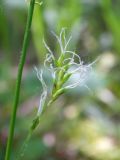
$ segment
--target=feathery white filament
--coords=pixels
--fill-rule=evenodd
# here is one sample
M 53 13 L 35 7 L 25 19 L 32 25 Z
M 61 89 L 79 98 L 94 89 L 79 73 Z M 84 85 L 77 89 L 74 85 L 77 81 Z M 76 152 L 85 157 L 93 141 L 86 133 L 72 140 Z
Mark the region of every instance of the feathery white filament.
M 72 38 L 72 37 L 71 35 L 67 41 L 66 39 L 65 28 L 62 28 L 62 29 L 59 36 L 57 35 L 53 32 L 52 33 L 56 38 L 60 46 L 61 52 L 61 53 L 65 54 L 67 47 L 69 43 Z M 64 40 L 64 45 L 63 43 Z
M 67 42 L 65 39 L 65 43 L 64 52 L 66 52 L 67 47 L 72 38 L 72 36 L 71 35 Z
M 75 70 L 74 70 L 70 72 L 72 75 L 75 74 L 79 74 L 79 79 L 75 80 L 77 81 L 75 82 L 74 83 L 69 85 L 65 87 L 66 89 L 75 88 L 75 87 L 84 85 L 84 83 L 87 79 L 89 75 L 89 72 L 91 68 L 87 67 L 84 65 L 85 66 L 81 66 Z
M 49 47 L 46 43 L 44 39 L 43 38 L 43 42 L 45 46 L 45 47 L 52 56 L 54 57 L 54 55 L 50 48 Z
M 42 71 L 38 71 L 38 70 L 36 67 L 34 68 L 37 74 L 37 77 L 40 81 L 42 85 L 43 89 L 43 91 L 40 97 L 39 105 L 37 114 L 40 115 L 42 113 L 44 105 L 45 105 L 45 103 L 47 96 L 47 88 L 46 84 L 43 79 L 43 71 L 41 70 Z

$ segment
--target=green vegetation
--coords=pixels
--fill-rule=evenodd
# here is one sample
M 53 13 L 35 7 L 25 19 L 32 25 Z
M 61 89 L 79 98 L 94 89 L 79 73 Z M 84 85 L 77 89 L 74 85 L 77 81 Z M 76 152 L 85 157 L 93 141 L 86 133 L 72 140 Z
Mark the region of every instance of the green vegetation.
M 26 152 L 23 159 L 28 160 L 87 160 L 119 160 L 120 154 L 120 81 L 120 76 L 119 72 L 120 68 L 120 30 L 119 32 L 120 24 L 120 4 L 119 0 L 112 1 L 112 0 L 87 1 L 79 0 L 49 0 L 51 1 L 44 0 L 41 7 L 36 3 L 32 23 L 30 34 L 30 41 L 22 78 L 20 98 L 15 127 L 10 159 L 12 160 L 16 159 L 27 136 L 32 122 L 33 122 L 32 128 L 35 124 L 33 120 L 38 112 L 40 101 L 40 96 L 45 90 L 45 86 L 37 78 L 34 70 L 34 66 L 37 66 L 37 73 L 42 74 L 39 71 L 43 70 L 43 80 L 45 81 L 47 88 L 47 102 L 49 102 L 51 96 L 53 101 L 41 117 L 37 128 L 30 139 L 28 135 L 26 150 Z M 14 97 L 15 84 L 17 75 L 17 70 L 26 23 L 28 6 L 23 0 L 9 0 L 11 1 L 3 0 L 0 3 L 0 160 L 4 160 L 9 132 L 10 121 Z M 54 32 L 58 36 L 62 28 L 65 28 L 66 36 L 66 40 L 71 36 L 73 36 L 68 46 L 68 50 L 76 53 L 81 58 L 80 60 L 83 65 L 87 66 L 99 58 L 93 65 L 92 69 L 88 70 L 87 75 L 87 80 L 86 85 L 78 86 L 73 89 L 68 89 L 63 93 L 60 89 L 76 82 L 79 78 L 76 73 L 72 78 L 65 74 L 68 68 L 65 64 L 60 50 L 59 44 L 52 32 Z M 52 62 L 54 68 L 58 67 L 60 65 L 61 70 L 58 69 L 54 81 L 50 71 L 44 67 L 44 61 L 48 52 L 47 44 L 49 46 L 57 62 Z M 79 63 L 79 59 L 75 55 L 75 63 Z M 48 60 L 45 66 L 51 66 Z M 69 55 L 64 58 L 69 59 Z M 62 39 L 64 42 L 64 33 Z M 43 38 L 46 43 L 43 43 Z M 66 60 L 65 63 L 70 62 Z M 65 75 L 66 79 L 63 78 Z

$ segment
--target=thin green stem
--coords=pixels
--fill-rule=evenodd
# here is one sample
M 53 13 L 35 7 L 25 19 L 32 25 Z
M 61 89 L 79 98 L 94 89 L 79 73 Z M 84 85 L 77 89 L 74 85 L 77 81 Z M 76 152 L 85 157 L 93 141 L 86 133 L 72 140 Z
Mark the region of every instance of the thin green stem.
M 24 142 L 24 143 L 21 148 L 20 152 L 17 157 L 16 160 L 20 160 L 24 158 L 23 157 L 25 153 L 29 143 L 29 141 L 32 135 L 32 131 L 30 130 Z
M 13 109 L 12 113 L 10 126 L 9 135 L 7 143 L 6 153 L 5 156 L 5 160 L 9 160 L 10 158 L 12 144 L 13 140 L 14 132 L 16 117 L 16 114 L 19 101 L 20 90 L 22 75 L 24 65 L 26 57 L 26 54 L 29 42 L 30 31 L 31 25 L 33 14 L 35 2 L 35 0 L 31 0 L 30 3 L 30 5 L 28 11 L 28 15 L 26 27 L 25 32 L 23 43 L 23 45 L 20 59 L 18 67 L 18 73 L 16 82 L 16 86 L 15 95 Z

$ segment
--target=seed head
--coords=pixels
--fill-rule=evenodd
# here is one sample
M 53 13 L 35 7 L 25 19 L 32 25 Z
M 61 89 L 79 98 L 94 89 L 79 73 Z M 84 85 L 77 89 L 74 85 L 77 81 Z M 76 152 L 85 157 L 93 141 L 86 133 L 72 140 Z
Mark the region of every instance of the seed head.
M 44 40 L 43 42 L 48 52 L 46 55 L 46 57 L 44 63 L 44 67 L 46 67 L 50 72 L 52 76 L 53 82 L 53 87 L 51 93 L 49 102 L 47 104 L 48 106 L 53 102 L 61 95 L 67 90 L 70 89 L 74 88 L 78 86 L 84 86 L 88 88 L 86 84 L 85 83 L 88 77 L 88 76 L 92 70 L 92 66 L 96 61 L 90 64 L 83 64 L 85 63 L 81 60 L 80 56 L 73 51 L 70 51 L 67 49 L 69 44 L 72 37 L 71 36 L 67 39 L 66 37 L 65 28 L 62 28 L 62 29 L 59 36 L 52 32 L 59 44 L 60 48 L 60 53 L 58 58 L 56 58 L 50 48 L 46 43 Z M 41 95 L 38 111 L 38 115 L 41 114 L 45 105 L 47 95 L 47 87 L 43 79 L 43 73 L 42 71 L 38 71 L 37 68 L 35 68 L 37 75 L 38 78 L 42 84 L 43 89 L 43 93 Z M 76 73 L 78 76 L 78 77 L 74 82 L 69 84 L 67 83 L 69 79 L 73 77 Z

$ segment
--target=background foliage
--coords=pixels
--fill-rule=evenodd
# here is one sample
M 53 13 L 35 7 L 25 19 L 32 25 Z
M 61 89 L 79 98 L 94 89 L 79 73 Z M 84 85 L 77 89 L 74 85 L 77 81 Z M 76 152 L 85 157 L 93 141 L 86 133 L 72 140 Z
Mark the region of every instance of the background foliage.
M 46 51 L 42 41 L 44 38 L 56 55 L 58 54 L 58 45 L 51 32 L 52 31 L 59 33 L 62 27 L 66 27 L 67 35 L 72 35 L 72 40 L 69 48 L 81 56 L 81 59 L 86 63 L 90 63 L 98 57 L 100 58 L 93 67 L 93 72 L 87 83 L 91 91 L 89 91 L 83 87 L 77 88 L 68 92 L 58 100 L 49 108 L 47 112 L 42 118 L 40 126 L 36 131 L 29 143 L 24 160 L 39 160 L 37 159 L 49 160 L 119 160 L 120 154 L 120 73 L 120 6 L 120 0 L 83 0 L 49 0 L 51 1 L 44 0 L 41 8 L 36 4 L 32 28 L 30 45 L 28 51 L 26 64 L 24 70 L 21 91 L 20 103 L 17 118 L 14 141 L 13 144 L 12 159 L 14 159 L 20 148 L 27 134 L 27 131 L 36 112 L 39 101 L 39 96 L 41 92 L 41 85 L 33 71 L 34 65 L 39 65 L 42 69 Z M 13 100 L 18 61 L 20 56 L 22 39 L 24 34 L 24 30 L 26 22 L 27 7 L 24 0 L 1 0 L 0 3 L 0 160 L 4 159 L 5 150 L 8 133 L 11 108 Z M 45 72 L 44 78 L 50 87 L 51 85 L 50 78 L 48 72 Z

